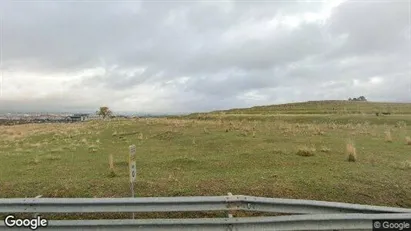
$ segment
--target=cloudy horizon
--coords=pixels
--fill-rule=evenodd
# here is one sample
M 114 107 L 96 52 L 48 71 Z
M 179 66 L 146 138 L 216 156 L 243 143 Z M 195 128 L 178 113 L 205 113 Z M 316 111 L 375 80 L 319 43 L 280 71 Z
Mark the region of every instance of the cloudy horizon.
M 114 111 L 152 113 L 184 113 L 256 106 L 315 100 L 341 100 L 364 95 L 371 101 L 411 102 L 411 1 L 366 1 L 362 0 L 310 1 L 223 1 L 62 1 L 58 2 L 46 1 L 0 1 L 1 31 L 1 69 L 2 75 L 0 103 L 0 111 L 94 111 L 100 106 L 107 105 Z

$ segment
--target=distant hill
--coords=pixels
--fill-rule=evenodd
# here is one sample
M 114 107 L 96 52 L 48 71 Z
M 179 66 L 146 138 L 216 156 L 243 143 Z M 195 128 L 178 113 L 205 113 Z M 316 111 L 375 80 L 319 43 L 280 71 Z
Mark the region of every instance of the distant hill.
M 411 114 L 411 103 L 399 103 L 359 101 L 337 100 L 328 100 L 324 101 L 313 101 L 293 103 L 275 105 L 261 106 L 257 106 L 249 108 L 239 108 L 209 112 L 212 114 L 372 114 L 379 113 L 402 114 Z

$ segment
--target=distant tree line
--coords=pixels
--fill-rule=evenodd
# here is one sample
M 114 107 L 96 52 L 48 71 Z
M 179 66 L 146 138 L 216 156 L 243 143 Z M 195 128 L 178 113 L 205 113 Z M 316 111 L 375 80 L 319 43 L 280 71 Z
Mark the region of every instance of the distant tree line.
M 357 98 L 349 98 L 348 101 L 367 101 L 367 99 L 363 96 L 361 96 Z

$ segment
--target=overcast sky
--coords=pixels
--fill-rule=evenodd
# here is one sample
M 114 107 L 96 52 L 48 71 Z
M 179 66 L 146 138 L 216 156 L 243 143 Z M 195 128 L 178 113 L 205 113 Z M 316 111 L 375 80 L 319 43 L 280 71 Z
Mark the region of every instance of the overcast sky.
M 410 1 L 381 0 L 319 1 L 160 1 L 59 1 L 0 1 L 1 29 L 1 67 L 2 73 L 0 110 L 50 111 L 95 110 L 100 106 L 107 105 L 114 111 L 127 111 L 151 113 L 167 113 L 204 111 L 311 100 L 346 99 L 363 95 L 372 101 L 411 101 L 411 56 Z

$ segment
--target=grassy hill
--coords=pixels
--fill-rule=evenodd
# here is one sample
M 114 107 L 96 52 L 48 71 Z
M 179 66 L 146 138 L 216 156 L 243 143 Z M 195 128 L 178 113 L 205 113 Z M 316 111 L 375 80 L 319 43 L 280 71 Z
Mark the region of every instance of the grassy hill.
M 219 113 L 226 114 L 300 114 L 298 115 L 305 114 L 374 114 L 378 112 L 388 112 L 392 114 L 411 114 L 411 103 L 399 103 L 377 102 L 343 101 L 345 100 L 329 100 L 325 101 L 313 101 L 293 103 L 275 105 L 261 106 L 257 106 L 249 108 L 229 109 L 231 110 L 215 111 L 211 114 Z

